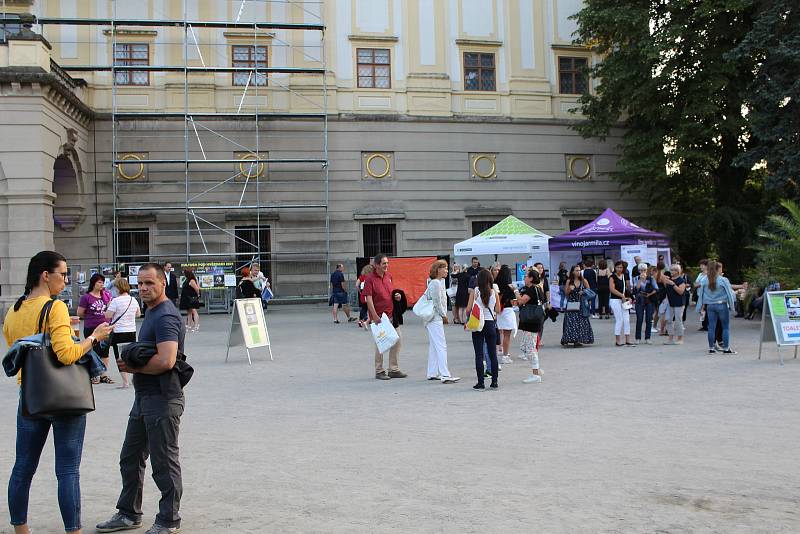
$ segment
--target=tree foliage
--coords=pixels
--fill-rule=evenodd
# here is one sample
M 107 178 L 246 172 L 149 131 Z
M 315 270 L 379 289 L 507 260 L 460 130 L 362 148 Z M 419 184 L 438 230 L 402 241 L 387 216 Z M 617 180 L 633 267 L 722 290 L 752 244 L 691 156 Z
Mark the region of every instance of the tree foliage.
M 754 133 L 753 114 L 747 112 L 750 100 L 758 89 L 757 74 L 762 71 L 766 55 L 751 53 L 758 45 L 758 32 L 767 32 L 779 22 L 762 18 L 774 12 L 764 9 L 762 0 L 585 0 L 584 7 L 575 17 L 578 21 L 577 42 L 587 44 L 604 59 L 589 70 L 597 84 L 593 93 L 584 95 L 579 102 L 586 120 L 575 128 L 586 137 L 606 137 L 616 126 L 622 126 L 621 156 L 612 177 L 622 184 L 625 191 L 644 196 L 650 203 L 654 222 L 671 233 L 681 255 L 693 262 L 713 250 L 733 272 L 751 263 L 756 233 L 765 216 L 764 183 L 767 171 L 753 167 L 753 160 L 767 156 L 760 144 L 763 138 Z M 768 95 L 762 95 L 765 103 L 757 109 L 769 116 Z M 771 96 L 783 91 L 783 81 Z M 784 149 L 776 143 L 773 151 Z
M 739 156 L 737 163 L 750 167 L 765 162 L 768 172 L 765 185 L 768 192 L 776 196 L 800 200 L 800 4 L 795 0 L 762 0 L 759 7 L 752 29 L 731 55 L 735 60 L 746 57 L 753 57 L 757 64 L 754 77 L 747 90 L 748 119 L 752 135 L 752 141 L 748 150 Z
M 783 289 L 800 288 L 800 271 L 797 267 L 797 262 L 800 257 L 800 207 L 795 201 L 785 200 L 780 203 L 788 214 L 773 214 L 768 217 L 768 224 L 771 230 L 764 230 L 759 233 L 764 242 L 754 247 L 758 252 L 758 260 L 756 268 L 751 271 L 751 280 L 761 287 L 766 287 L 771 283 L 776 281 L 781 283 Z

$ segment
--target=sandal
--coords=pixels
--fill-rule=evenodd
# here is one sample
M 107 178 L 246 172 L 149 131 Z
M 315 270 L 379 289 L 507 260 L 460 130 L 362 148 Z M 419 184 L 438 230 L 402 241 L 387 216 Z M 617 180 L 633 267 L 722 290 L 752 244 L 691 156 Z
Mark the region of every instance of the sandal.
M 92 377 L 91 379 L 91 383 L 94 385 L 96 385 L 100 383 L 100 378 L 98 377 Z
M 99 378 L 99 382 L 101 383 L 110 384 L 114 384 L 114 382 L 109 376 L 105 375 L 104 375 Z

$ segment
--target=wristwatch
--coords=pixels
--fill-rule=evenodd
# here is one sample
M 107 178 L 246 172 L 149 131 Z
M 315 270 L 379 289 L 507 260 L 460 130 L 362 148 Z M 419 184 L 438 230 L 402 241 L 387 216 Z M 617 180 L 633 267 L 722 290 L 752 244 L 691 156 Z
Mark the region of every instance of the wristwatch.
M 86 339 L 90 340 L 93 346 L 94 345 L 98 343 L 98 340 L 92 335 L 91 335 L 86 338 Z

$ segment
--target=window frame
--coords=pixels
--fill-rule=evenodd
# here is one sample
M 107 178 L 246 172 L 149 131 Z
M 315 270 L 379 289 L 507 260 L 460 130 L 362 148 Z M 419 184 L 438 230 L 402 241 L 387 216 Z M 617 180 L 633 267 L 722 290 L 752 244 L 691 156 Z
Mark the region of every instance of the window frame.
M 362 244 L 364 251 L 364 256 L 372 258 L 381 252 L 391 257 L 397 256 L 398 249 L 397 234 L 397 223 L 366 223 L 362 225 Z M 384 240 L 380 234 L 382 229 L 391 229 L 391 250 L 385 250 L 384 244 Z M 368 233 L 374 229 L 377 233 L 377 243 L 373 243 L 368 246 Z M 377 250 L 371 249 L 377 244 Z
M 556 63 L 558 74 L 557 80 L 558 86 L 558 95 L 580 96 L 589 93 L 590 89 L 589 77 L 580 70 L 589 67 L 590 58 L 586 56 L 580 55 L 573 56 L 567 55 L 558 55 Z M 572 92 L 562 92 L 562 74 L 570 75 Z M 561 59 L 567 59 L 571 61 L 571 68 L 567 70 L 561 70 Z M 583 81 L 585 88 L 585 92 L 577 92 L 577 84 L 580 77 L 584 77 Z M 575 66 L 576 61 L 581 61 L 586 63 L 579 67 Z
M 151 256 L 151 229 L 146 227 L 134 227 L 130 228 L 119 228 L 114 231 L 117 248 L 116 256 L 120 263 L 132 264 L 143 263 L 149 263 Z M 133 242 L 134 234 L 141 236 L 146 235 L 147 237 L 145 241 L 147 246 L 146 255 L 138 251 L 134 250 L 135 246 Z M 128 247 L 127 254 L 123 254 L 123 239 L 126 239 Z
M 260 87 L 269 87 L 269 82 L 267 73 L 255 75 L 255 68 L 268 68 L 269 64 L 269 47 L 265 45 L 239 44 L 231 44 L 231 66 L 235 68 L 248 68 L 253 70 L 255 82 L 251 79 L 250 85 L 254 85 Z M 245 72 L 231 72 L 231 85 L 235 87 L 244 87 L 247 83 L 247 75 L 241 83 L 237 83 L 236 76 L 246 74 Z M 237 48 L 248 50 L 248 60 L 236 60 L 235 53 Z M 264 64 L 261 65 L 255 56 L 255 52 L 260 48 L 264 50 Z M 263 83 L 259 83 L 258 76 L 263 76 Z M 237 63 L 245 63 L 237 65 Z
M 113 66 L 150 66 L 150 44 L 139 42 L 117 42 L 112 47 L 112 62 Z M 150 71 L 121 70 L 114 72 L 113 83 L 118 86 L 133 87 L 146 87 L 151 85 Z M 143 59 L 133 57 L 134 52 L 133 47 L 140 46 L 145 47 L 147 58 Z M 135 73 L 142 73 L 146 75 L 147 79 L 147 83 L 133 83 Z M 117 47 L 122 47 L 127 48 L 127 53 L 125 58 L 117 58 Z M 122 83 L 117 80 L 120 75 L 127 76 L 127 81 Z
M 472 233 L 471 237 L 474 237 L 494 226 L 500 222 L 500 220 L 473 220 L 470 224 L 470 230 Z M 476 232 L 476 225 L 479 227 L 485 226 L 485 227 Z
M 356 47 L 356 59 L 355 63 L 356 67 L 356 84 L 358 89 L 369 89 L 388 90 L 392 88 L 392 57 L 391 48 L 361 47 Z M 388 81 L 388 86 L 384 87 L 377 87 L 375 83 L 377 78 L 385 78 L 382 76 L 376 76 L 375 71 L 376 67 L 388 67 L 388 74 L 386 77 Z M 359 68 L 363 66 L 371 68 L 372 72 L 371 76 L 364 76 L 364 78 L 371 78 L 373 86 L 365 86 L 361 85 L 361 81 L 362 77 L 359 72 Z M 386 51 L 388 58 L 388 63 L 379 63 L 375 62 L 375 51 Z M 361 63 L 359 51 L 371 51 L 371 63 Z
M 262 273 L 273 282 L 273 271 L 271 262 L 272 258 L 272 226 L 268 224 L 264 224 L 258 225 L 254 223 L 251 224 L 243 223 L 235 225 L 233 229 L 234 239 L 234 252 L 236 253 L 234 261 L 234 265 L 237 272 L 241 267 L 250 265 L 252 259 L 252 255 L 257 255 L 257 250 L 251 250 L 253 241 L 251 239 L 254 232 L 259 242 L 258 245 L 267 245 L 261 246 L 260 255 L 257 260 L 260 265 Z M 242 254 L 253 254 L 250 256 L 245 256 Z M 242 239 L 248 241 L 246 244 Z
M 482 51 L 474 51 L 464 50 L 462 53 L 462 76 L 463 90 L 471 92 L 488 93 L 497 92 L 497 53 L 493 51 L 492 52 Z M 473 70 L 477 69 L 478 73 L 477 80 L 478 88 L 476 89 L 467 87 L 467 70 Z M 483 89 L 483 71 L 492 71 L 492 89 Z M 477 62 L 477 66 L 467 66 L 467 55 L 478 55 Z M 483 67 L 483 56 L 492 56 L 492 67 Z

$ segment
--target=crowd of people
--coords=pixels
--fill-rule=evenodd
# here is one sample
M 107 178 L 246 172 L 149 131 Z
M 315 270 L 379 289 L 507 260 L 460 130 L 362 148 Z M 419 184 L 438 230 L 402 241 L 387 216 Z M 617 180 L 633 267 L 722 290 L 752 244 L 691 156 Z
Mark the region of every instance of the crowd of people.
M 555 321 L 559 314 L 563 315 L 560 344 L 564 347 L 580 347 L 596 343 L 591 320 L 614 320 L 614 342 L 617 347 L 652 345 L 654 336 L 666 336 L 665 345 L 683 345 L 686 328 L 686 313 L 693 301 L 703 322 L 700 330 L 708 330 L 708 353 L 736 354 L 730 343 L 730 318 L 738 308 L 736 293 L 747 287 L 734 285 L 724 276 L 721 261 L 703 260 L 700 264 L 701 273 L 693 280 L 678 261 L 666 267 L 662 256 L 656 265 L 649 265 L 637 257 L 631 269 L 626 261 L 603 259 L 595 263 L 591 259 L 569 268 L 562 262 L 554 278 L 559 287 L 558 305 L 553 305 L 544 265 L 537 263 L 527 271 L 520 287 L 513 281 L 510 266 L 496 263 L 485 269 L 475 257 L 468 266 L 454 265 L 451 271 L 444 259 L 432 263 L 426 291 L 421 297 L 433 301 L 433 316 L 422 318 L 429 340 L 428 379 L 455 384 L 460 378 L 451 376 L 447 363 L 445 324 L 466 325 L 474 307 L 483 318 L 482 329 L 471 333 L 475 353 L 476 389 L 485 389 L 484 378 L 491 378 L 490 388 L 499 388 L 498 377 L 503 364 L 512 363 L 511 340 L 519 336 L 519 359 L 531 362 L 531 375 L 523 381 L 533 384 L 542 380 L 539 355 L 544 323 L 540 320 L 535 330 L 522 327 L 522 309 L 527 306 L 541 307 L 541 314 Z M 357 282 L 360 328 L 379 322 L 382 314 L 386 314 L 397 329 L 402 323 L 402 315 L 407 306 L 404 293 L 394 286 L 388 268 L 389 258 L 381 254 L 362 269 Z M 382 353 L 375 351 L 375 377 L 380 380 L 405 377 L 399 366 L 400 341 L 389 352 L 389 368 L 385 369 Z M 345 286 L 341 263 L 330 279 L 334 291 Z M 331 302 L 345 305 L 347 294 L 340 291 L 338 298 L 332 293 Z M 334 303 L 334 321 L 338 311 Z

